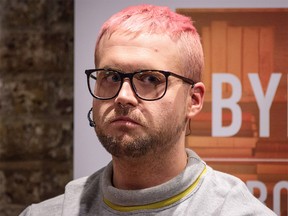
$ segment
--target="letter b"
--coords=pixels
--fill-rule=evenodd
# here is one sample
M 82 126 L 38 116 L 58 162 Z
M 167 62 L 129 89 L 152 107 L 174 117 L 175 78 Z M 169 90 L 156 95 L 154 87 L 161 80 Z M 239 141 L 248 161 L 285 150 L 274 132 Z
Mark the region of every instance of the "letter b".
M 212 74 L 212 89 L 213 87 L 212 94 L 212 136 L 232 136 L 236 134 L 240 130 L 241 126 L 242 116 L 242 112 L 240 107 L 238 103 L 241 97 L 242 88 L 240 82 L 236 76 L 232 74 L 222 73 Z M 223 126 L 222 121 L 222 108 L 226 108 L 230 110 L 232 114 L 232 123 L 228 126 Z M 222 83 L 224 82 L 229 83 L 232 87 L 232 93 L 230 98 L 222 98 Z

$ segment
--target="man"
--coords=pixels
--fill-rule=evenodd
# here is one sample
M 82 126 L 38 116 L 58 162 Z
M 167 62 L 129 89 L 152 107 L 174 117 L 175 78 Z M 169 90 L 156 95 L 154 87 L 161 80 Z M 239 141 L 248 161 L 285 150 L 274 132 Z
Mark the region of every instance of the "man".
M 66 187 L 65 194 L 29 207 L 21 214 L 24 215 L 163 215 L 270 215 L 276 215 L 255 198 L 247 189 L 244 183 L 232 176 L 215 171 L 207 165 L 192 151 L 185 148 L 185 134 L 189 122 L 202 108 L 205 89 L 204 85 L 201 81 L 201 75 L 203 68 L 203 54 L 199 36 L 190 19 L 172 12 L 168 8 L 149 5 L 142 5 L 134 7 L 130 7 L 111 17 L 102 27 L 95 49 L 95 69 L 86 70 L 89 90 L 93 97 L 93 120 L 89 117 L 91 126 L 95 127 L 97 135 L 103 146 L 112 156 L 112 162 L 91 176 L 70 182 Z

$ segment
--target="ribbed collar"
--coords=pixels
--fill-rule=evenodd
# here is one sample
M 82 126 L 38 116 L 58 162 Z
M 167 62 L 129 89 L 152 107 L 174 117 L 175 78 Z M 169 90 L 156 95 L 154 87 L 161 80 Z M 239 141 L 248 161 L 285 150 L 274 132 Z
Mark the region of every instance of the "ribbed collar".
M 187 196 L 187 192 L 192 193 L 196 189 L 198 185 L 200 180 L 200 176 L 204 174 L 206 165 L 192 150 L 187 149 L 188 161 L 187 165 L 184 171 L 174 178 L 163 184 L 153 187 L 145 189 L 137 190 L 123 190 L 115 188 L 112 184 L 112 163 L 109 164 L 104 171 L 100 181 L 104 197 L 103 198 L 105 203 L 115 210 L 125 211 L 134 210 L 150 208 L 152 204 L 155 208 L 159 207 L 159 208 L 169 204 L 170 205 L 173 200 L 176 202 L 180 199 L 184 198 L 182 196 Z

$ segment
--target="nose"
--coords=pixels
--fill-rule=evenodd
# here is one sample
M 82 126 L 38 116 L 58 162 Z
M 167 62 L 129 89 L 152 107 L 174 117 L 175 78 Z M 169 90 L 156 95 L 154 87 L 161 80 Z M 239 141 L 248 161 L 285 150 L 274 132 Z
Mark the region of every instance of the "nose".
M 129 79 L 125 79 L 124 78 L 123 83 L 119 92 L 115 99 L 115 103 L 118 103 L 123 105 L 127 105 L 136 106 L 138 102 L 138 101 L 137 97 L 134 91 L 131 83 Z

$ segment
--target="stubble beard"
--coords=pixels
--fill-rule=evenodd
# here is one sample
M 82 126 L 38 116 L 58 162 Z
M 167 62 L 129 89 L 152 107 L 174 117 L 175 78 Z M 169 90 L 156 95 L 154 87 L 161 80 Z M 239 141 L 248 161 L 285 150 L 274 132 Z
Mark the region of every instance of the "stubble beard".
M 153 130 L 150 134 L 146 134 L 140 137 L 134 136 L 129 133 L 130 135 L 129 139 L 127 138 L 125 132 L 122 136 L 117 136 L 110 134 L 105 133 L 103 129 L 96 125 L 96 133 L 101 143 L 106 150 L 112 155 L 116 157 L 139 158 L 149 154 L 156 154 L 163 153 L 167 151 L 173 147 L 175 143 L 179 138 L 183 130 L 185 130 L 185 121 L 179 124 L 174 121 L 169 124 L 168 125 L 166 121 L 162 121 L 162 125 L 157 130 Z

